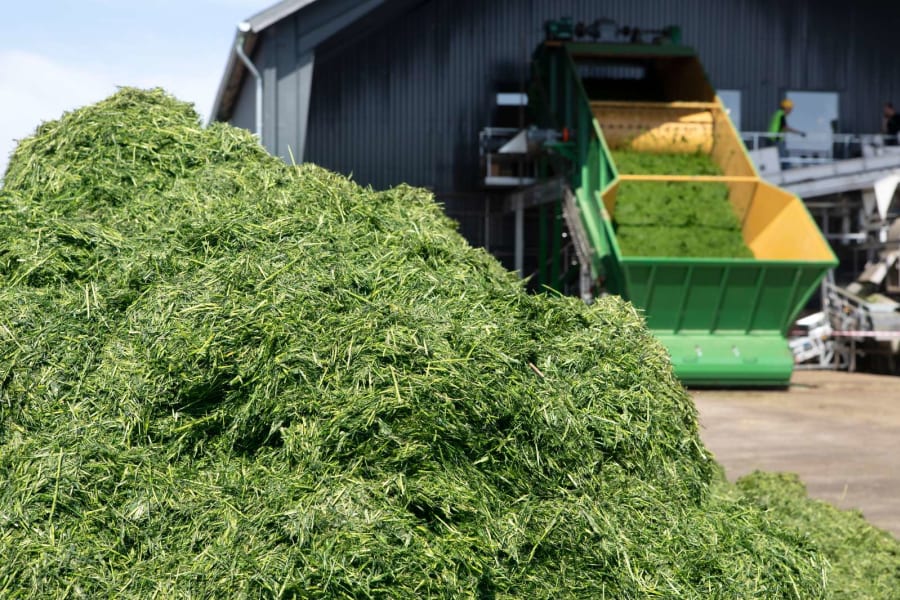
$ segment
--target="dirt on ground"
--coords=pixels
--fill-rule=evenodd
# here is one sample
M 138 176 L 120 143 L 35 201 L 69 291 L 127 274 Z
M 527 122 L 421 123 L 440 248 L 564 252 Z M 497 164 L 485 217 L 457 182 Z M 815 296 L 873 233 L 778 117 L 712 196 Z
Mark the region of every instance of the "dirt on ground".
M 755 470 L 795 472 L 799 474 L 813 497 L 827 501 L 841 508 L 860 510 L 872 523 L 900 537 L 900 377 L 826 371 L 797 371 L 788 390 L 691 390 L 700 414 L 701 437 L 724 467 L 731 481 Z

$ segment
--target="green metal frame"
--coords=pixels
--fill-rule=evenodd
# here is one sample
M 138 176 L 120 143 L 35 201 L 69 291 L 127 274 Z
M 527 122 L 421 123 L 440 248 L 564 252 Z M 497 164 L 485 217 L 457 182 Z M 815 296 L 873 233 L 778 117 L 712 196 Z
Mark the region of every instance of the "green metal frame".
M 694 50 L 683 46 L 646 46 L 547 42 L 539 47 L 534 56 L 534 82 L 530 100 L 544 126 L 571 129 L 575 135 L 574 166 L 568 173 L 587 235 L 594 250 L 592 271 L 608 292 L 622 296 L 644 311 L 649 327 L 670 352 L 676 374 L 689 386 L 783 386 L 789 383 L 794 361 L 788 347 L 785 333 L 835 261 L 766 261 L 750 259 L 647 258 L 623 256 L 616 240 L 612 218 L 605 209 L 601 196 L 617 182 L 618 174 L 600 126 L 593 115 L 587 95 L 578 74 L 574 56 L 608 56 L 615 53 L 632 57 L 695 56 Z

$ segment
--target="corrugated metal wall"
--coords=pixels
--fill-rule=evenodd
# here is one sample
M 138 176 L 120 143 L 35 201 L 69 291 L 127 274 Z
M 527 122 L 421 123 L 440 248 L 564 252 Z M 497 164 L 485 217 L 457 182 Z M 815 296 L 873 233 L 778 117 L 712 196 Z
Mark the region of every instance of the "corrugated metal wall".
M 251 77 L 246 77 L 241 88 L 240 93 L 231 116 L 230 123 L 235 126 L 243 128 L 255 133 L 256 124 L 255 121 L 255 104 L 256 100 L 254 83 Z
M 891 97 L 900 101 L 900 61 L 896 57 L 896 32 L 900 31 L 900 5 L 873 1 L 852 3 L 829 0 L 780 1 L 776 0 L 616 0 L 601 2 L 583 0 L 429 0 L 350 45 L 339 39 L 317 49 L 306 158 L 349 174 L 362 183 L 383 187 L 404 181 L 433 188 L 439 192 L 464 192 L 477 190 L 477 131 L 491 121 L 493 95 L 497 90 L 515 91 L 527 78 L 529 54 L 541 39 L 544 20 L 564 15 L 587 21 L 604 15 L 622 23 L 654 28 L 676 23 L 683 27 L 684 43 L 696 47 L 715 87 L 742 91 L 743 129 L 765 129 L 775 104 L 786 89 L 840 91 L 840 128 L 845 131 L 873 131 L 878 129 L 881 103 Z

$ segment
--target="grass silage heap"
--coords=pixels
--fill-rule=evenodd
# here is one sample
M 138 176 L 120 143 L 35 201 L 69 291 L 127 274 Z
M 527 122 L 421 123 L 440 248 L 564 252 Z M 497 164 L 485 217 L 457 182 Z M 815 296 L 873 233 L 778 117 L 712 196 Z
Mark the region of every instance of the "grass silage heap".
M 529 294 L 485 252 L 469 247 L 425 192 L 407 187 L 377 193 L 313 166 L 289 167 L 266 154 L 248 133 L 221 124 L 202 129 L 193 110 L 160 92 L 125 89 L 105 101 L 44 125 L 14 152 L 0 198 L 0 482 L 0 597 L 81 597 L 626 598 L 818 598 L 864 591 L 875 598 L 898 588 L 898 544 L 856 516 L 810 502 L 792 486 L 760 476 L 738 487 L 725 483 L 698 436 L 694 406 L 672 374 L 668 359 L 631 305 L 611 297 L 587 307 L 575 299 Z M 847 533 L 839 542 L 821 532 L 825 522 Z

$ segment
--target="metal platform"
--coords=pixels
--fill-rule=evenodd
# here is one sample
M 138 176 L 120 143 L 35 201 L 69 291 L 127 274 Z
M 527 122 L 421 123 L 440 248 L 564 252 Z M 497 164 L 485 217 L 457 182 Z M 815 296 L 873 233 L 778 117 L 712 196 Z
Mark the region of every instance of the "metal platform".
M 860 157 L 840 158 L 833 155 L 806 157 L 791 156 L 780 158 L 776 147 L 755 149 L 749 152 L 761 176 L 768 181 L 805 199 L 872 189 L 878 181 L 893 175 L 900 175 L 900 146 L 886 146 L 876 144 L 872 136 L 842 136 L 846 139 L 839 146 L 851 147 L 849 139 L 857 140 L 851 146 L 859 148 Z M 747 132 L 741 136 L 756 139 L 759 133 Z M 788 169 L 781 169 L 781 163 L 792 166 Z

